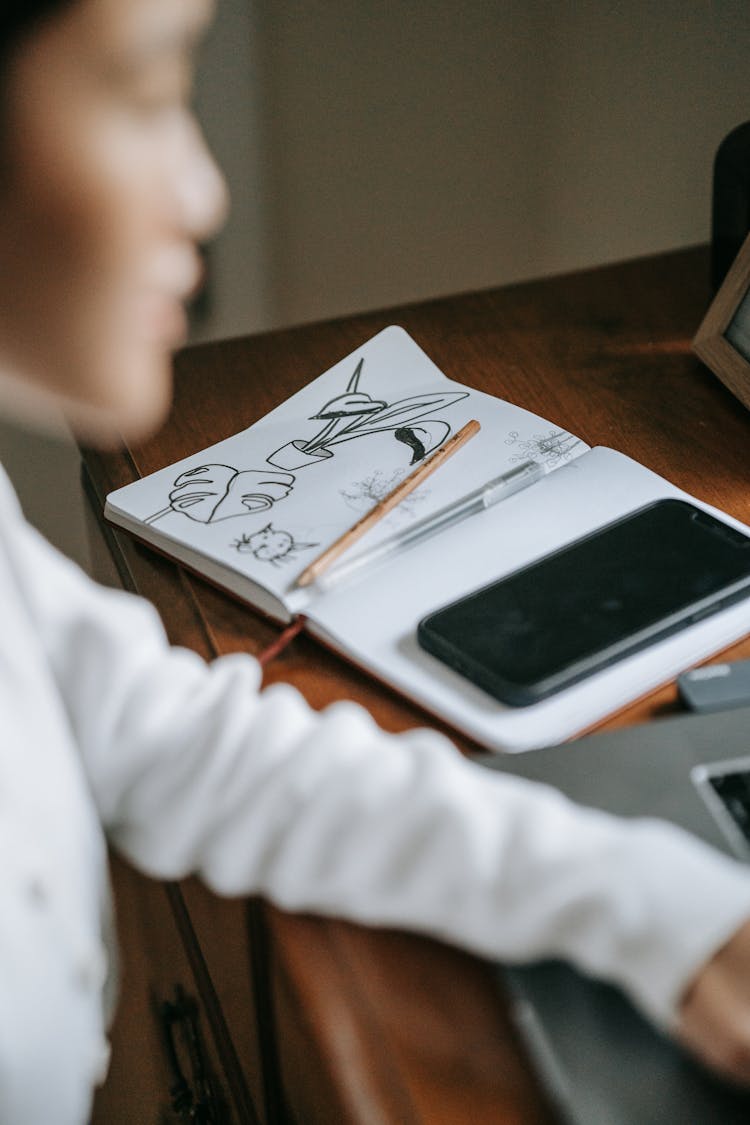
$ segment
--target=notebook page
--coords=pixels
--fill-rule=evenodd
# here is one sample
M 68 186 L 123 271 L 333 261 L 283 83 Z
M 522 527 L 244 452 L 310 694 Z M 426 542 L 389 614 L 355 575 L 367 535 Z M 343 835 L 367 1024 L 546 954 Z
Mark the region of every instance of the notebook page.
M 221 583 L 221 567 L 246 580 L 248 600 L 257 602 L 257 586 L 267 590 L 283 604 L 299 573 L 469 419 L 478 418 L 483 429 L 372 531 L 368 544 L 458 498 L 502 472 L 532 457 L 552 470 L 586 452 L 588 446 L 574 436 L 531 413 L 447 378 L 402 328 L 387 328 L 249 428 L 109 495 L 106 516 L 150 542 Z M 234 577 L 230 588 L 243 596 Z
M 748 603 L 723 611 L 534 706 L 509 709 L 417 647 L 416 624 L 428 613 L 640 506 L 667 496 L 691 498 L 654 473 L 614 450 L 596 448 L 522 492 L 440 534 L 320 598 L 308 611 L 311 630 L 379 678 L 492 749 L 525 750 L 564 740 L 668 679 L 678 671 L 736 639 L 750 628 L 750 607 Z

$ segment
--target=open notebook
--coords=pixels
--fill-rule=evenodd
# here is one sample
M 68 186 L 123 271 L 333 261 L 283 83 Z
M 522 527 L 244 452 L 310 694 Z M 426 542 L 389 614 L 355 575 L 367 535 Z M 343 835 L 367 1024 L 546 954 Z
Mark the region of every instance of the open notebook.
M 634 461 L 610 449 L 593 447 L 532 413 L 446 378 L 402 328 L 388 327 L 248 429 L 108 495 L 105 517 L 282 623 L 304 613 L 307 631 L 375 676 L 491 749 L 524 750 L 564 740 L 750 630 L 750 603 L 732 606 L 537 705 L 517 709 L 505 707 L 418 648 L 415 628 L 423 615 L 646 503 L 665 497 L 692 498 Z M 329 590 L 295 585 L 299 573 L 425 457 L 472 417 L 481 421 L 481 431 L 352 549 L 353 555 L 529 459 L 540 461 L 548 472 L 531 487 Z

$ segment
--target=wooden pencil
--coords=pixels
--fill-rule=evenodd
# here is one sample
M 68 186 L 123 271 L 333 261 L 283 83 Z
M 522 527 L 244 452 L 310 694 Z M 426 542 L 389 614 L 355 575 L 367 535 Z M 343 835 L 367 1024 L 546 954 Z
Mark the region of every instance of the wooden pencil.
M 311 584 L 316 579 L 363 535 L 374 526 L 480 430 L 480 423 L 475 419 L 467 423 L 429 457 L 422 462 L 416 470 L 403 480 L 358 521 L 325 550 L 298 576 L 296 585 L 304 587 Z

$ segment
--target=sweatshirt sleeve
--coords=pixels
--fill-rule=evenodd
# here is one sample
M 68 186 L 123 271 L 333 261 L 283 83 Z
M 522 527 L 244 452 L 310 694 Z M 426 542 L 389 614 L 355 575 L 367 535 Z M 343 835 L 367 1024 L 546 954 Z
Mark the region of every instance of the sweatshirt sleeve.
M 169 647 L 153 607 L 131 595 L 98 587 L 21 522 L 17 542 L 30 607 L 74 734 L 102 820 L 112 841 L 147 873 L 171 879 L 198 872 L 215 891 L 232 895 L 261 893 L 282 907 L 430 933 L 485 956 L 516 963 L 549 956 L 566 958 L 584 971 L 618 983 L 657 1024 L 672 1025 L 682 991 L 698 968 L 750 914 L 750 878 L 745 869 L 669 824 L 650 820 L 622 820 L 574 805 L 555 790 L 471 765 L 439 734 L 423 729 L 396 736 L 382 732 L 362 708 L 345 702 L 315 713 L 295 690 L 282 684 L 262 691 L 258 663 L 244 655 L 223 656 L 209 665 L 188 650 Z

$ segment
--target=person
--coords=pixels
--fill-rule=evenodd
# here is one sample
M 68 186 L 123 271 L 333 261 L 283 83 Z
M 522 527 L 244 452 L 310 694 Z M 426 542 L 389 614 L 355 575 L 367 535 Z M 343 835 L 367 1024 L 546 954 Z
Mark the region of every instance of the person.
M 0 480 L 0 813 L 3 907 L 0 917 L 0 1120 L 18 1125 L 85 1123 L 94 1088 L 106 1069 L 106 1023 L 113 993 L 105 836 L 144 872 L 170 880 L 197 872 L 220 894 L 264 894 L 282 906 L 434 934 L 486 956 L 517 962 L 551 954 L 619 984 L 652 1019 L 726 1074 L 750 1083 L 750 877 L 744 868 L 663 822 L 621 820 L 574 806 L 550 789 L 496 774 L 466 762 L 446 738 L 425 729 L 389 736 L 354 704 L 337 704 L 318 714 L 288 685 L 261 690 L 261 672 L 253 658 L 238 653 L 205 665 L 194 652 L 169 648 L 153 608 L 123 592 L 99 588 L 25 522 L 7 477 Z M 5 411 L 45 427 L 60 408 L 85 440 L 105 443 L 153 432 L 169 408 L 171 352 L 186 339 L 184 303 L 200 282 L 197 246 L 215 232 L 226 210 L 225 189 L 188 109 L 194 47 L 211 19 L 212 0 L 6 0 L 0 18 L 0 273 L 0 400 Z

